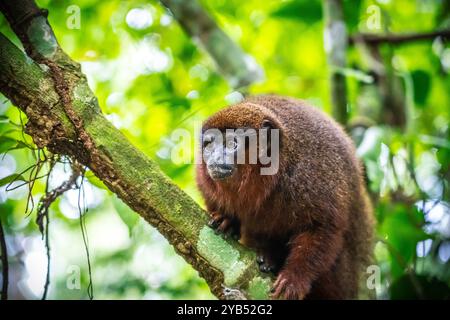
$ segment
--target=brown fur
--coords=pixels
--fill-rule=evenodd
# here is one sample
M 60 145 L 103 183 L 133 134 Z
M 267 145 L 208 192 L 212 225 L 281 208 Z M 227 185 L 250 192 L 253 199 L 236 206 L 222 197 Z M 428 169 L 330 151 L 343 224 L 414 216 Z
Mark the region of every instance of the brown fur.
M 281 267 L 274 285 L 274 297 L 290 299 L 314 298 L 319 299 L 352 299 L 357 297 L 359 279 L 364 266 L 368 263 L 372 248 L 372 210 L 366 194 L 361 166 L 356 158 L 353 144 L 341 127 L 327 116 L 303 101 L 275 96 L 256 96 L 220 111 L 208 119 L 202 129 L 216 128 L 220 129 L 249 127 L 259 129 L 263 120 L 268 119 L 280 130 L 280 165 L 278 173 L 272 176 L 260 176 L 258 165 L 239 165 L 236 173 L 228 180 L 214 181 L 209 176 L 203 163 L 197 167 L 197 182 L 213 218 L 220 219 L 222 232 L 233 224 L 240 229 L 241 242 L 263 254 L 266 260 Z

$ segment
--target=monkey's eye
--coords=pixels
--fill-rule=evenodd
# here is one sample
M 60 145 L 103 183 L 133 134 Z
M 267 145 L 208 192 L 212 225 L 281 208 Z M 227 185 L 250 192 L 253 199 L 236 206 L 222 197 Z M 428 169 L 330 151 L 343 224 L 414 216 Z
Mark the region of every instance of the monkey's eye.
M 237 149 L 238 145 L 237 141 L 235 140 L 237 139 L 229 139 L 226 143 L 226 149 L 230 151 L 232 151 L 236 149 Z
M 203 139 L 203 148 L 206 148 L 207 147 L 213 142 L 214 138 L 213 136 L 205 136 Z

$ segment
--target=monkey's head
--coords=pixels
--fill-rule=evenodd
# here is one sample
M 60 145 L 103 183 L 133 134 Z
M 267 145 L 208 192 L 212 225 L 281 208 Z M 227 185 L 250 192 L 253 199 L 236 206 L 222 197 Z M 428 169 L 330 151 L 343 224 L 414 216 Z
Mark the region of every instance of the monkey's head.
M 279 143 L 279 137 L 278 133 L 274 134 L 272 129 L 278 129 L 276 118 L 270 111 L 256 104 L 250 103 L 242 103 L 222 110 L 210 117 L 204 124 L 202 128 L 202 152 L 203 168 L 211 179 L 217 182 L 231 181 L 233 177 L 242 176 L 245 172 L 248 176 L 250 170 L 270 167 L 279 160 L 274 157 L 278 157 Z M 271 173 L 257 172 L 255 174 L 269 174 Z M 242 178 L 237 180 L 242 182 Z

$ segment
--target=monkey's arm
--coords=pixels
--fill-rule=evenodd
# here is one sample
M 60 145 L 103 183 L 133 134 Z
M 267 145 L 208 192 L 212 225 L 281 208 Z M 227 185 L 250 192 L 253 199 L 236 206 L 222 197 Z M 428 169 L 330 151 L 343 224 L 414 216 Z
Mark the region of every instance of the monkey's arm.
M 330 269 L 335 261 L 343 246 L 343 231 L 340 229 L 333 231 L 325 227 L 321 227 L 312 231 L 308 231 L 293 237 L 289 244 L 290 250 L 285 263 L 273 286 L 273 297 L 277 298 L 294 299 L 303 299 L 310 290 L 312 282 L 322 273 Z
M 208 223 L 211 228 L 215 229 L 217 233 L 221 233 L 226 237 L 230 236 L 235 239 L 240 239 L 240 224 L 237 218 L 226 214 L 224 211 L 219 209 L 218 206 L 209 201 L 206 201 L 207 210 L 211 218 Z

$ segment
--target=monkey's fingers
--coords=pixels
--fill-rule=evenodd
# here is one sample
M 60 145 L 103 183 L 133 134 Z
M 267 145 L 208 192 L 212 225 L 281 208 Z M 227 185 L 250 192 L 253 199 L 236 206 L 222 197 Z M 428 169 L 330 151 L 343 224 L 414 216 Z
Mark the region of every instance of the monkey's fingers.
M 265 256 L 262 254 L 258 254 L 256 260 L 257 261 L 259 268 L 260 271 L 266 273 L 270 273 L 275 272 L 276 269 L 274 264 Z
M 279 299 L 283 297 L 283 294 L 286 288 L 287 280 L 286 278 L 278 277 L 273 286 L 271 292 L 272 290 L 272 297 L 276 299 Z
M 264 263 L 264 256 L 262 254 L 258 254 L 260 255 L 257 255 L 256 260 L 257 263 L 260 264 Z
M 216 230 L 219 232 L 224 233 L 222 234 L 227 235 L 227 231 L 229 231 L 231 224 L 231 220 L 226 218 L 224 218 L 221 222 L 219 226 L 218 226 Z
M 240 235 L 238 230 L 233 220 L 234 219 L 224 218 L 219 227 L 215 230 L 219 233 L 223 233 L 222 234 L 224 238 L 228 238 L 230 237 L 236 240 L 240 239 Z
M 235 240 L 239 240 L 240 239 L 240 235 L 239 231 L 233 230 L 231 233 L 231 237 Z
M 310 291 L 310 285 L 302 280 L 295 277 L 289 276 L 289 274 L 280 274 L 277 278 L 273 285 L 272 291 L 272 298 L 276 299 L 299 300 L 304 299 L 306 294 Z
M 213 218 L 211 218 L 208 223 L 208 226 L 214 229 L 217 229 L 220 223 L 220 221 L 216 220 Z
M 273 273 L 274 271 L 274 267 L 268 264 L 264 263 L 259 265 L 259 269 L 261 272 L 268 273 Z
M 216 234 L 222 234 L 226 238 L 231 237 L 236 240 L 240 240 L 240 233 L 239 226 L 236 222 L 236 220 L 220 213 L 220 212 L 215 211 L 210 213 L 211 218 L 208 223 L 211 228 L 215 229 Z
M 225 219 L 224 218 L 219 226 L 219 230 L 224 231 L 222 232 L 228 231 L 231 225 L 231 220 L 226 218 Z
M 220 224 L 221 224 L 224 219 L 224 216 L 217 212 L 210 212 L 211 218 L 208 223 L 209 226 L 214 229 L 218 228 Z

